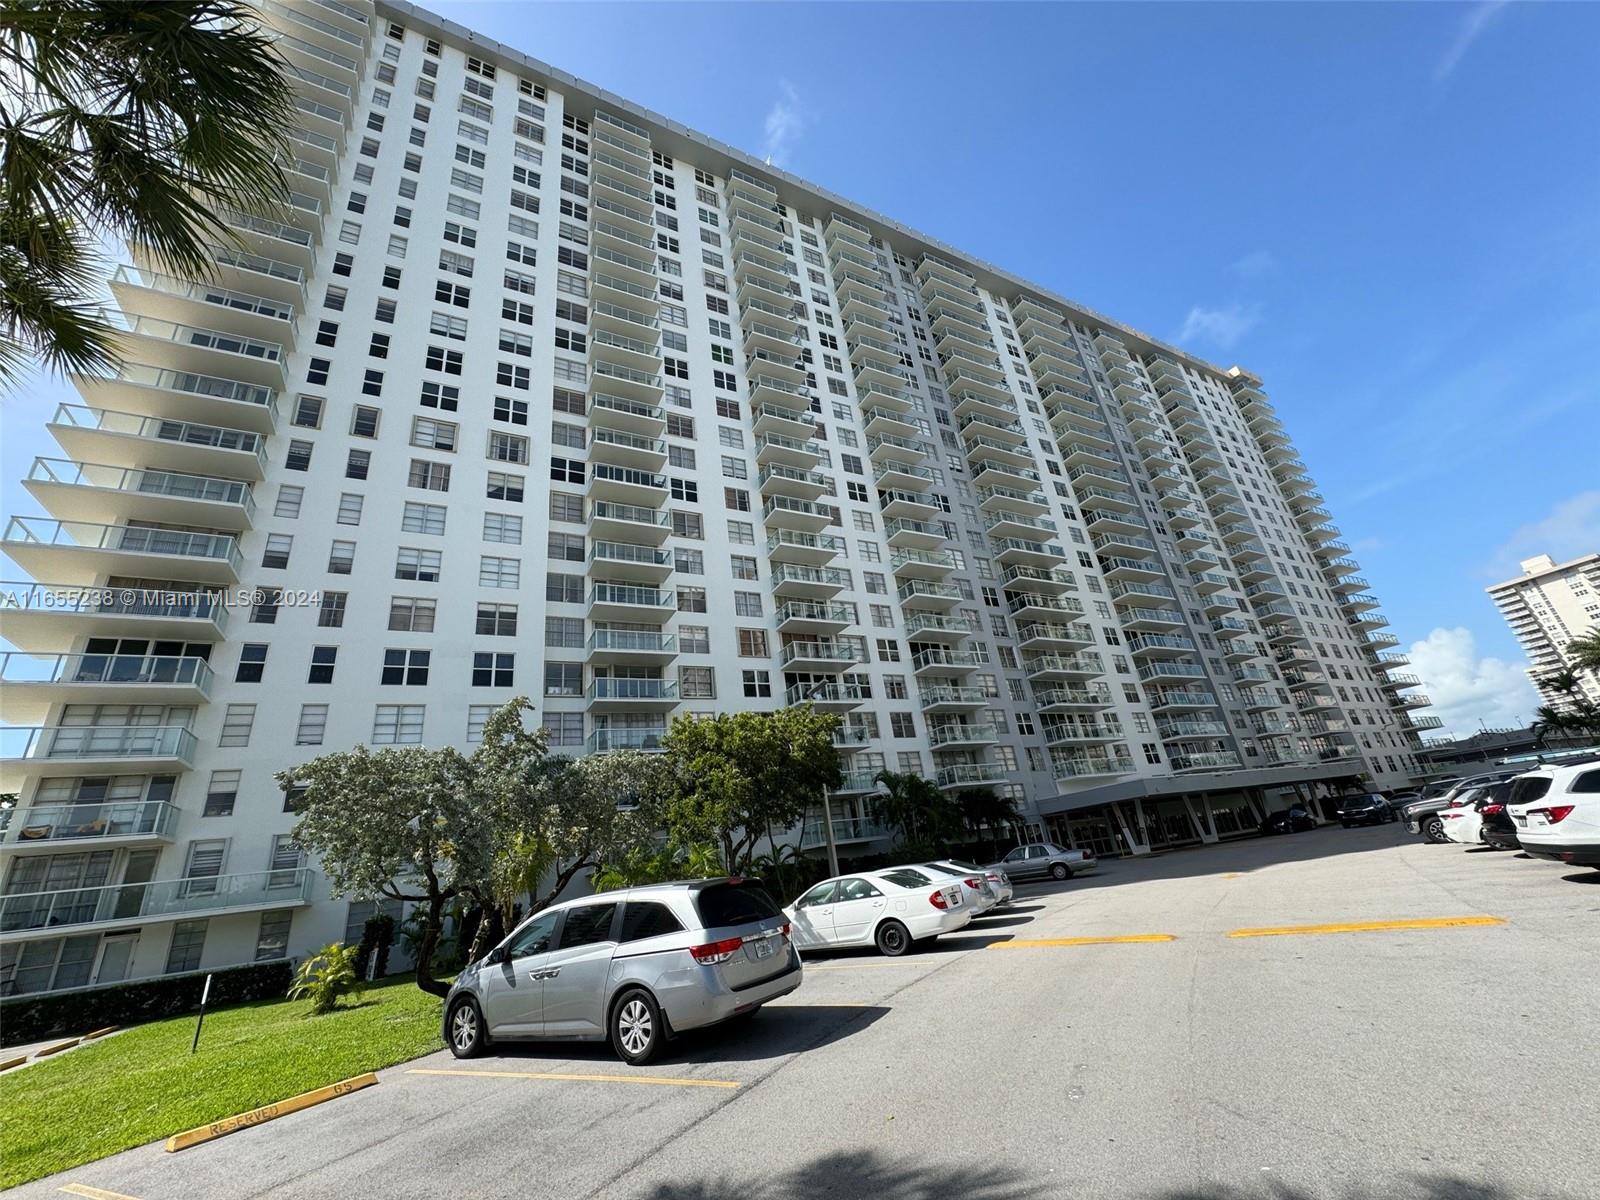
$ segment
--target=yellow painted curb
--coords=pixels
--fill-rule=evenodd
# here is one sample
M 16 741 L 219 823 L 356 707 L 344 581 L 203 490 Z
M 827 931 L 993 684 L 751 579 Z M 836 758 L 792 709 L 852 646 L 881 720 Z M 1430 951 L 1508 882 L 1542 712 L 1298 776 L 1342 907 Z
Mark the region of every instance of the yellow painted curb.
M 73 1183 L 58 1188 L 59 1191 L 91 1200 L 136 1200 L 136 1198 L 119 1193 L 82 1184 Z
M 78 1045 L 81 1039 L 74 1038 L 39 1049 L 32 1056 L 37 1059 L 47 1057 L 74 1047 Z
M 121 1027 L 113 1026 L 99 1029 L 83 1035 L 80 1040 L 84 1042 L 95 1040 L 108 1035 L 117 1031 Z
M 1310 934 L 1321 934 L 1506 925 L 1506 918 L 1491 916 L 1459 916 L 1453 917 L 1361 922 L 1283 927 L 1245 928 L 1233 930 L 1226 935 L 1230 938 L 1240 938 Z
M 736 1081 L 606 1074 L 577 1074 L 484 1070 L 410 1069 L 407 1074 L 446 1076 L 466 1076 L 496 1078 L 514 1078 L 548 1080 L 696 1087 L 724 1089 L 735 1089 L 742 1086 Z
M 1047 947 L 1064 947 L 1109 944 L 1171 942 L 1177 940 L 1175 935 L 1160 933 L 1130 935 L 1098 936 L 1052 939 L 1026 939 L 992 943 L 986 948 L 993 949 L 1009 949 Z
M 181 1150 L 218 1138 L 247 1127 L 254 1126 L 362 1089 L 377 1084 L 379 1080 L 375 1073 L 369 1072 L 228 1118 L 168 1137 L 165 1148 L 168 1153 Z
M 6 1071 L 27 1062 L 27 1056 L 23 1055 L 3 1060 L 0 1060 L 0 1072 Z

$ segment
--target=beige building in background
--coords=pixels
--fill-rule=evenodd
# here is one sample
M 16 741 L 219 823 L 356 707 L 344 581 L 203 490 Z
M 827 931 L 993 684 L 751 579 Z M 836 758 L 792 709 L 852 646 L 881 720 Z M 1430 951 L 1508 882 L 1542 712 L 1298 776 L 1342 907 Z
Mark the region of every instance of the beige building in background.
M 1558 565 L 1548 554 L 1520 561 L 1521 574 L 1487 589 L 1513 630 L 1528 657 L 1530 678 L 1547 704 L 1560 704 L 1562 696 L 1543 681 L 1573 665 L 1567 646 L 1575 638 L 1600 624 L 1600 553 L 1592 553 Z M 1583 696 L 1600 704 L 1600 675 L 1592 671 L 1577 672 Z

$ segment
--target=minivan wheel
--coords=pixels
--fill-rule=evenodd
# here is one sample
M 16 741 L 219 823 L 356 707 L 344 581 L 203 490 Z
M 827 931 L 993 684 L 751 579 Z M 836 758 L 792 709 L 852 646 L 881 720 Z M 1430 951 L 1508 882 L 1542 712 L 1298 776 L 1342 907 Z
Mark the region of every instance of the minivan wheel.
M 1434 815 L 1425 819 L 1422 825 L 1422 834 L 1428 841 L 1436 843 L 1443 843 L 1447 841 L 1441 817 Z
M 631 1065 L 641 1065 L 653 1060 L 665 1039 L 661 1012 L 653 996 L 643 989 L 633 989 L 623 994 L 613 1008 L 610 1026 L 610 1040 L 615 1053 L 625 1062 Z
M 898 956 L 906 954 L 912 948 L 912 941 L 906 927 L 897 921 L 889 920 L 880 925 L 875 936 L 875 941 L 878 951 L 886 956 Z
M 1072 871 L 1065 864 L 1057 863 L 1052 865 L 1050 872 L 1051 877 L 1058 881 L 1062 881 L 1072 878 Z
M 471 1058 L 481 1053 L 487 1044 L 487 1037 L 482 1016 L 475 1002 L 467 997 L 454 1002 L 447 1024 L 449 1046 L 453 1055 L 458 1058 Z

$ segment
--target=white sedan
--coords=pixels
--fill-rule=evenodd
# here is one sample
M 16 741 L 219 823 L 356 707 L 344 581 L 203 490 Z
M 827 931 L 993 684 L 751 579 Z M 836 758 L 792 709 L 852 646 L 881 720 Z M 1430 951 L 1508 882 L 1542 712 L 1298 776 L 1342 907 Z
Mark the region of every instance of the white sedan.
M 892 869 L 831 878 L 814 886 L 784 911 L 791 921 L 793 942 L 802 949 L 875 945 L 880 952 L 891 957 L 905 954 L 919 942 L 961 929 L 971 922 L 974 909 L 965 901 L 960 880 L 934 883 L 918 870 Z

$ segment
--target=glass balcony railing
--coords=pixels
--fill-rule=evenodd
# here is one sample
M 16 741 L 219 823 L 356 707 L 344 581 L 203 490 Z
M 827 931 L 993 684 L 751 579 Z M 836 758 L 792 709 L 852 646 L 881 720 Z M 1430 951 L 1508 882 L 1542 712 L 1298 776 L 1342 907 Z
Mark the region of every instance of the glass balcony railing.
M 7 527 L 3 542 L 19 547 L 51 546 L 163 555 L 228 562 L 237 571 L 242 569 L 243 561 L 235 537 L 144 526 L 119 526 L 80 522 L 67 522 L 25 517 L 13 517 Z
M 161 470 L 125 468 L 102 464 L 36 457 L 27 479 L 32 482 L 118 491 L 133 494 L 238 506 L 247 516 L 254 517 L 255 505 L 250 485 L 244 482 Z
M 233 875 L 225 875 L 0 896 L 0 933 L 4 933 L 122 921 L 179 917 L 194 913 L 299 905 L 307 901 L 314 873 L 304 868 Z
M 208 594 L 174 590 L 126 588 L 103 588 L 18 581 L 0 581 L 0 594 L 4 594 L 8 610 L 24 612 L 50 612 L 73 616 L 130 616 L 221 621 L 226 613 L 221 600 Z
M 198 741 L 186 727 L 166 725 L 119 725 L 63 726 L 0 727 L 0 759 L 13 760 L 33 759 L 76 760 L 175 758 L 191 764 Z
M 592 681 L 586 692 L 587 700 L 662 701 L 676 702 L 678 698 L 678 686 L 676 682 L 660 679 L 647 679 L 601 677 Z
M 0 809 L 0 845 L 48 844 L 87 839 L 150 837 L 171 840 L 179 811 L 171 802 L 152 800 L 121 803 L 87 803 L 35 806 L 23 809 Z
M 44 657 L 9 652 L 0 655 L 0 684 L 12 687 L 29 684 L 185 684 L 208 692 L 213 674 L 204 660 L 194 657 L 105 654 L 63 655 Z

